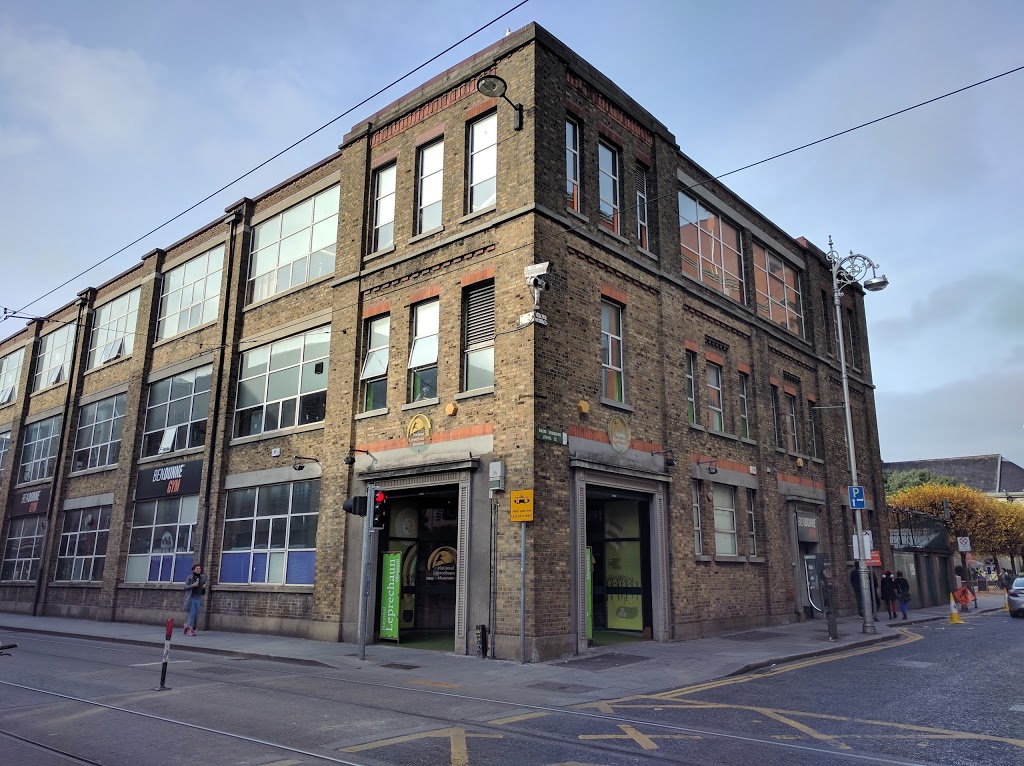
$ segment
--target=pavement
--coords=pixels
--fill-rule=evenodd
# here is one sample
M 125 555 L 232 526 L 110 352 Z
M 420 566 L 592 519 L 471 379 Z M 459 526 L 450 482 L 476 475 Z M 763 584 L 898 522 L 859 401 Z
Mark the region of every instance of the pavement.
M 201 662 L 219 659 L 259 660 L 338 671 L 348 680 L 431 690 L 531 706 L 564 706 L 680 688 L 802 659 L 856 649 L 900 638 L 899 629 L 922 622 L 950 619 L 947 605 L 911 611 L 909 619 L 890 621 L 880 616 L 876 634 L 863 634 L 861 617 L 838 618 L 838 640 L 829 641 L 825 619 L 753 629 L 702 639 L 664 643 L 645 641 L 593 648 L 584 655 L 536 664 L 487 659 L 384 643 L 367 645 L 364 660 L 358 658 L 358 645 L 279 636 L 217 631 L 202 632 L 187 638 L 177 629 L 172 639 L 171 660 Z M 164 626 L 0 613 L 0 642 L 7 643 L 34 635 L 56 636 L 124 644 L 152 650 L 154 663 L 160 662 L 164 643 Z M 979 593 L 976 605 L 962 616 L 969 622 L 972 615 L 1004 609 L 1004 595 Z M 185 667 L 171 663 L 171 678 L 176 667 Z

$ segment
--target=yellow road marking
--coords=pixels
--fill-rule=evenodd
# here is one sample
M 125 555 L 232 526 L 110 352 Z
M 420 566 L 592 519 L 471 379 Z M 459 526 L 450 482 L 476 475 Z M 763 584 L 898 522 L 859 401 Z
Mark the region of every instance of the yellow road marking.
M 641 732 L 634 727 L 627 724 L 619 724 L 618 727 L 624 734 L 609 734 L 579 735 L 579 740 L 630 740 L 635 742 L 645 750 L 655 750 L 659 749 L 653 739 L 667 739 L 678 740 L 682 739 L 695 740 L 702 739 L 697 735 L 647 735 Z
M 549 716 L 552 713 L 542 712 L 535 712 L 486 721 L 487 723 L 495 725 L 500 725 L 512 723 Z
M 812 738 L 835 745 L 840 749 L 852 749 L 843 743 L 834 742 L 838 737 L 834 735 L 826 735 L 816 730 L 789 717 L 768 709 L 762 709 L 761 712 L 767 717 L 789 726 L 798 730 Z
M 285 760 L 281 760 L 266 764 L 261 765 L 263 766 L 297 766 L 302 763 L 302 761 L 291 759 L 287 759 Z
M 464 728 L 452 727 L 390 738 L 338 749 L 339 751 L 352 753 L 429 738 L 446 738 L 450 739 L 451 766 L 469 766 L 467 739 L 474 738 L 501 739 L 504 735 L 468 733 Z

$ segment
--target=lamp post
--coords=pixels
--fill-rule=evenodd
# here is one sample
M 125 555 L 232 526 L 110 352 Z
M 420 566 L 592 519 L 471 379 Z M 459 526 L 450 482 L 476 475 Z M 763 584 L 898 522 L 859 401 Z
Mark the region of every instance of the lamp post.
M 878 292 L 889 285 L 885 275 L 877 276 L 878 265 L 865 256 L 851 252 L 848 256 L 840 256 L 829 237 L 829 250 L 827 254 L 831 267 L 833 298 L 838 339 L 838 353 L 840 363 L 848 459 L 852 485 L 858 486 L 858 480 L 850 402 L 841 307 L 842 288 L 859 283 L 865 291 Z M 863 621 L 862 632 L 868 634 L 876 633 L 874 622 L 874 603 L 864 542 L 861 509 L 853 508 L 857 544 L 856 553 L 860 580 L 860 587 Z M 871 277 L 865 279 L 870 269 Z

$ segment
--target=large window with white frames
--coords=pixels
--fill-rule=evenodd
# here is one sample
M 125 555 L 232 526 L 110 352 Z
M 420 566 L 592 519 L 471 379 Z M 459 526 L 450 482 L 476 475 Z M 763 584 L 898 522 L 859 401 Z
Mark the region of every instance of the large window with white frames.
M 738 555 L 735 497 L 735 489 L 731 486 L 713 483 L 713 506 L 714 512 L 716 555 Z
M 442 224 L 443 171 L 444 167 L 444 140 L 439 140 L 419 149 L 417 201 L 418 208 L 416 233 L 421 234 L 439 228 Z
M 602 141 L 599 145 L 599 190 L 600 216 L 599 223 L 611 231 L 618 233 L 620 228 L 619 214 L 620 210 L 620 178 L 619 155 L 618 150 Z
M 711 210 L 690 195 L 680 191 L 678 195 L 681 263 L 683 273 L 692 278 L 740 303 L 744 302 L 744 275 L 741 243 L 739 230 L 715 211 Z
M 7 431 L 0 434 L 0 477 L 2 477 L 6 466 L 9 450 L 10 452 L 10 442 L 11 432 Z
M 199 495 L 182 496 L 135 502 L 125 579 L 126 582 L 184 582 L 192 568 L 194 535 L 198 515 Z
M 117 464 L 119 459 L 127 394 L 120 394 L 81 407 L 74 449 L 72 471 L 79 471 Z
M 757 314 L 801 337 L 805 334 L 801 296 L 800 274 L 793 267 L 765 248 L 755 242 L 753 246 Z
M 62 424 L 62 414 L 30 424 L 24 428 L 24 441 L 22 446 L 19 483 L 25 483 L 50 478 L 54 473 L 58 441 Z
M 0 564 L 0 580 L 7 581 L 24 582 L 34 580 L 37 576 L 43 544 L 43 526 L 44 519 L 42 514 L 35 514 L 30 516 L 12 519 L 8 523 L 8 528 L 3 550 L 3 558 Z
M 363 411 L 367 412 L 385 408 L 387 404 L 387 379 L 389 356 L 390 332 L 390 316 L 385 315 L 368 320 L 366 336 L 367 349 L 360 377 L 363 388 Z
M 395 198 L 396 188 L 396 167 L 394 163 L 375 172 L 374 177 L 374 200 L 372 252 L 388 248 L 394 245 Z
M 494 386 L 494 349 L 495 329 L 494 306 L 494 282 L 484 284 L 474 285 L 464 292 L 464 344 L 463 391 L 470 391 Z
M 163 277 L 157 328 L 157 340 L 163 340 L 215 319 L 218 312 L 225 247 L 221 245 L 186 262 L 166 272 Z
M 59 545 L 55 580 L 60 581 L 89 582 L 102 580 L 103 576 L 111 513 L 111 505 L 91 508 L 65 511 Z
M 21 348 L 0 358 L 0 406 L 16 400 L 21 373 L 25 349 Z
M 473 213 L 496 205 L 497 137 L 497 115 L 493 113 L 475 122 L 469 126 L 469 141 L 468 184 L 469 191 L 468 202 L 468 212 Z
M 624 402 L 624 386 L 622 306 L 608 301 L 601 301 L 601 325 L 602 398 L 616 402 Z
M 166 454 L 181 450 L 203 446 L 205 442 L 209 407 L 212 365 L 202 367 L 176 374 L 150 384 L 148 394 L 142 453 L 143 457 Z
M 140 293 L 140 287 L 96 308 L 90 340 L 87 365 L 90 369 L 124 356 L 130 355 L 133 350 Z
M 284 212 L 258 224 L 253 229 L 252 246 L 246 298 L 247 304 L 259 301 L 334 271 L 338 224 L 339 186 L 332 186 Z
M 40 339 L 36 361 L 36 365 L 32 388 L 34 392 L 66 381 L 70 372 L 70 364 L 76 325 L 72 322 L 63 326 Z
M 413 311 L 413 338 L 409 356 L 408 367 L 410 374 L 410 401 L 414 402 L 437 397 L 439 318 L 439 300 L 433 300 L 414 306 Z

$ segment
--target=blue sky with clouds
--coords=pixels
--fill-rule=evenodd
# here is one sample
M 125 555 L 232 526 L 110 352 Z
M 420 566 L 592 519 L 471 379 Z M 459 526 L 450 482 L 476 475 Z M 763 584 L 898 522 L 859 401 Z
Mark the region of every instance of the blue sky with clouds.
M 0 4 L 0 227 L 5 233 L 0 306 L 17 309 L 188 207 L 516 4 L 516 0 L 397 0 L 384 4 L 329 1 L 223 3 L 50 0 Z M 728 178 L 727 184 L 791 235 L 870 255 L 890 278 L 890 289 L 867 298 L 883 460 L 998 453 L 1024 465 L 1024 244 L 1015 224 L 1020 220 L 1024 71 Z M 129 267 L 152 248 L 169 244 L 220 214 L 229 203 L 267 188 L 332 152 L 350 127 L 421 82 L 530 21 L 537 21 L 622 87 L 674 132 L 684 152 L 716 175 L 1023 65 L 1024 4 L 1011 0 L 970 3 L 929 0 L 883 2 L 635 0 L 627 4 L 605 0 L 533 0 L 409 79 L 210 201 L 32 307 L 44 313 Z M 0 338 L 20 329 L 19 319 L 0 324 Z

